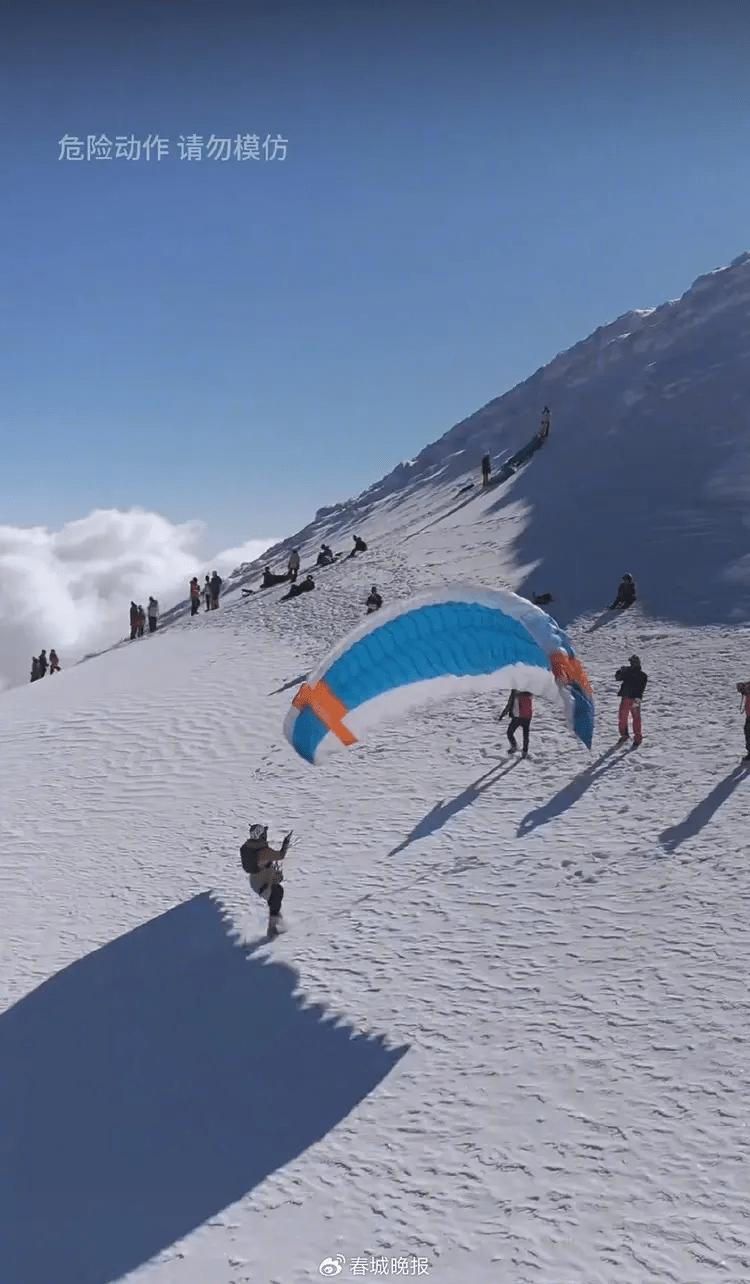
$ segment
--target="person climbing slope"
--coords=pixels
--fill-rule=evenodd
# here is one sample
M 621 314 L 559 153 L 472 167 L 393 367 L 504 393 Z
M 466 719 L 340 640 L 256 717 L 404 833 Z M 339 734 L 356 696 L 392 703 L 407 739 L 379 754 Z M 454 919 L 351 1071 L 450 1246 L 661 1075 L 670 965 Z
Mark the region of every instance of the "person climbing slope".
M 248 876 L 251 888 L 257 894 L 267 901 L 269 909 L 268 937 L 277 935 L 282 926 L 280 912 L 284 894 L 281 864 L 286 855 L 292 835 L 292 830 L 284 838 L 279 851 L 269 847 L 267 839 L 268 827 L 258 824 L 250 825 L 250 833 L 240 849 L 242 868 Z
M 615 680 L 622 684 L 618 693 L 621 700 L 619 712 L 620 745 L 629 738 L 628 719 L 632 717 L 633 735 L 633 742 L 636 747 L 642 743 L 641 700 L 649 678 L 642 669 L 640 659 L 636 654 L 629 657 L 628 666 L 623 666 L 615 673 Z

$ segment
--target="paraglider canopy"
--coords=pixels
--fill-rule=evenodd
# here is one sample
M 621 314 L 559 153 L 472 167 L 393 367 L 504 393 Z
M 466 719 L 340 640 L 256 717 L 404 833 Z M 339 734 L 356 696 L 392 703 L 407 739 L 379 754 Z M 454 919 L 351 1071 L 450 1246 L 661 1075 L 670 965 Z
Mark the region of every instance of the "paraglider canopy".
M 297 692 L 284 724 L 284 733 L 295 751 L 311 763 L 318 763 L 330 748 L 355 745 L 369 726 L 385 717 L 431 700 L 471 691 L 492 691 L 511 687 L 558 700 L 574 734 L 590 749 L 594 731 L 594 705 L 591 684 L 567 636 L 547 613 L 507 590 L 491 591 L 461 584 L 397 603 L 365 621 L 334 648 Z

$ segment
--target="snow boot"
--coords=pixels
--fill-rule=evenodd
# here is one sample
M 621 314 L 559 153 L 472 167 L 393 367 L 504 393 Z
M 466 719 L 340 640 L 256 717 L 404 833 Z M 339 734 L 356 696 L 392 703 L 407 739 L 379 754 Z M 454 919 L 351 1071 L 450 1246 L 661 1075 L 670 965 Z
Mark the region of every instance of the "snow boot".
M 276 937 L 284 929 L 281 920 L 281 915 L 269 915 L 268 929 L 267 934 L 269 939 Z

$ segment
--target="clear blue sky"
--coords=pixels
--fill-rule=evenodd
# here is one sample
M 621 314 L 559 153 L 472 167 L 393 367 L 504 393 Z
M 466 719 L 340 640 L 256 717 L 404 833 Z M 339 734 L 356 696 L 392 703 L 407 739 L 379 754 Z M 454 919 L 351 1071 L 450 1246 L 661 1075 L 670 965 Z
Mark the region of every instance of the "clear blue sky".
M 352 496 L 614 315 L 680 295 L 696 277 L 750 248 L 749 10 L 736 3 L 492 4 L 490 0 L 199 2 L 6 5 L 0 52 L 2 147 L 0 326 L 0 523 L 58 525 L 97 508 L 144 506 L 177 521 L 198 517 L 208 522 L 208 552 L 258 535 L 296 530 L 321 505 Z M 177 136 L 280 135 L 289 142 L 286 160 L 180 161 Z M 162 160 L 59 161 L 59 141 L 64 134 L 168 138 L 170 155 Z

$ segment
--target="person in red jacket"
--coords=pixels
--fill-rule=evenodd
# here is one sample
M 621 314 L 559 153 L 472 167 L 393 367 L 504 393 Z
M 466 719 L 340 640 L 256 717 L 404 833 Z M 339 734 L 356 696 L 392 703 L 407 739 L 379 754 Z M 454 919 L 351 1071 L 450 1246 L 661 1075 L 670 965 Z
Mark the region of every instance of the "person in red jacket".
M 745 714 L 744 732 L 746 748 L 747 751 L 743 761 L 750 762 L 750 682 L 746 683 L 738 683 L 736 689 L 743 696 L 742 707 Z
M 509 714 L 511 719 L 507 731 L 507 735 L 510 742 L 509 754 L 514 753 L 518 748 L 515 736 L 516 731 L 521 727 L 523 738 L 522 758 L 526 758 L 528 753 L 530 724 L 533 713 L 532 695 L 527 691 L 517 691 L 513 689 L 510 694 L 508 702 L 500 715 L 500 720 Z

